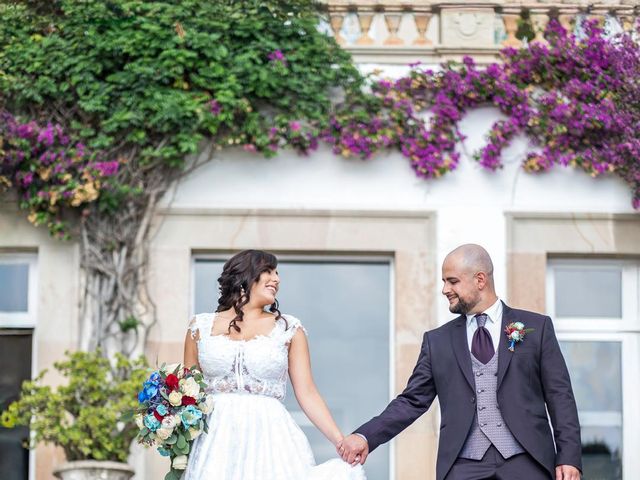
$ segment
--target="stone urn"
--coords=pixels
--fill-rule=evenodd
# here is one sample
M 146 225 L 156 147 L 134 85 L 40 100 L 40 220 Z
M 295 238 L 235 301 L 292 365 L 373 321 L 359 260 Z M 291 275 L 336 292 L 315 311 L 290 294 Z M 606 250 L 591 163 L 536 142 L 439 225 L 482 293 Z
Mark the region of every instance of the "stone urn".
M 53 471 L 54 476 L 62 480 L 129 480 L 135 473 L 133 468 L 129 465 L 125 463 L 106 461 L 85 460 L 81 461 L 75 461 L 64 463 Z

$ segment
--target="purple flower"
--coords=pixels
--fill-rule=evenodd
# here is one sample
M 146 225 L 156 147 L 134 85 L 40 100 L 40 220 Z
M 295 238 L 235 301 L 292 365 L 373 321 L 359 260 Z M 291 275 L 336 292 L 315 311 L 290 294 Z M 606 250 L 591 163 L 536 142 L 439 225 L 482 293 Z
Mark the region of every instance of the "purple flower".
M 268 54 L 267 58 L 268 58 L 270 62 L 275 63 L 279 63 L 286 66 L 287 62 L 286 58 L 281 50 L 278 49 Z
M 30 186 L 33 181 L 34 176 L 33 172 L 27 172 L 19 176 L 18 179 L 20 183 L 23 188 L 27 188 Z
M 301 125 L 300 122 L 296 121 L 291 121 L 289 124 L 289 126 L 291 130 L 296 132 L 300 130 L 301 129 Z
M 38 143 L 42 143 L 48 146 L 52 146 L 54 142 L 54 130 L 53 126 L 50 122 L 45 129 L 40 130 L 39 134 L 37 139 Z
M 217 116 L 221 113 L 222 109 L 221 105 L 218 101 L 214 99 L 209 102 L 209 109 L 211 113 L 215 116 Z
M 118 171 L 119 165 L 119 161 L 108 161 L 104 162 L 95 162 L 92 167 L 97 170 L 100 174 L 100 175 L 104 177 L 108 177 L 116 175 Z
M 36 126 L 35 122 L 31 122 L 24 124 L 20 124 L 17 128 L 17 134 L 19 138 L 25 139 L 29 138 L 33 135 L 34 131 L 37 126 Z

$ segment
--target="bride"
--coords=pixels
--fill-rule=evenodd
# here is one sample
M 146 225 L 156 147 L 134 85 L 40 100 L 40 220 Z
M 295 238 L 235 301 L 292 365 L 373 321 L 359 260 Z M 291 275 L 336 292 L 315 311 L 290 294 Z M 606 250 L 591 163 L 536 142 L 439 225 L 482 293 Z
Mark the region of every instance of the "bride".
M 297 400 L 306 415 L 334 446 L 342 440 L 343 436 L 316 387 L 312 377 L 306 331 L 297 318 L 279 313 L 276 297 L 280 283 L 275 255 L 257 250 L 245 250 L 228 260 L 219 279 L 220 298 L 216 312 L 198 314 L 192 320 L 185 339 L 184 362 L 186 366 L 197 365 L 203 372 L 210 391 L 214 396 L 214 409 L 209 419 L 209 432 L 198 437 L 193 445 L 184 479 L 192 480 L 366 480 L 361 465 L 352 466 L 337 458 L 316 466 L 308 440 L 283 405 L 288 373 Z

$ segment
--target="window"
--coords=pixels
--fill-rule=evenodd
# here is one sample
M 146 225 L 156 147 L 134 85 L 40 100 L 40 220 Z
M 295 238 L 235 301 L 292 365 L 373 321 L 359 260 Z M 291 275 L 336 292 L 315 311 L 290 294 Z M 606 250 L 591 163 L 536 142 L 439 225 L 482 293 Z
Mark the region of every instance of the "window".
M 278 268 L 282 282 L 278 298 L 283 313 L 290 313 L 300 318 L 308 332 L 315 381 L 343 433 L 348 433 L 365 421 L 377 414 L 387 405 L 392 391 L 391 364 L 391 261 L 385 258 L 341 257 L 293 257 L 281 256 Z M 193 272 L 194 312 L 214 311 L 217 302 L 217 280 L 222 269 L 223 259 L 199 256 L 195 259 Z M 308 437 L 318 463 L 336 456 L 334 448 L 311 423 L 300 409 L 289 384 L 285 405 Z M 391 479 L 389 445 L 383 445 L 377 454 L 367 459 L 367 475 L 370 480 Z
M 18 397 L 22 382 L 31 377 L 33 329 L 35 325 L 36 285 L 36 256 L 27 254 L 0 254 L 0 363 L 3 367 L 0 371 L 0 411 L 4 410 L 8 405 Z M 30 452 L 22 446 L 25 441 L 30 433 L 26 427 L 7 429 L 0 427 L 0 470 L 8 480 L 26 480 L 29 476 L 29 468 Z
M 629 478 L 636 469 L 638 460 L 633 457 L 640 448 L 640 443 L 633 429 L 638 425 L 637 407 L 640 397 L 638 386 L 640 379 L 640 323 L 638 307 L 640 262 L 609 259 L 588 259 L 551 259 L 548 263 L 547 288 L 547 308 L 554 321 L 561 347 L 570 372 L 582 429 L 584 477 L 608 480 Z
M 32 342 L 32 330 L 26 329 L 0 329 L 0 364 L 7 368 L 0 369 L 0 411 L 5 410 L 10 403 L 18 398 L 22 382 L 31 378 Z M 24 447 L 24 442 L 29 438 L 29 431 L 27 427 L 18 427 L 11 429 L 0 427 L 0 468 L 3 480 L 27 480 L 29 476 L 29 450 Z
M 36 286 L 36 255 L 22 254 L 0 254 L 0 326 L 12 328 L 32 328 L 35 324 Z

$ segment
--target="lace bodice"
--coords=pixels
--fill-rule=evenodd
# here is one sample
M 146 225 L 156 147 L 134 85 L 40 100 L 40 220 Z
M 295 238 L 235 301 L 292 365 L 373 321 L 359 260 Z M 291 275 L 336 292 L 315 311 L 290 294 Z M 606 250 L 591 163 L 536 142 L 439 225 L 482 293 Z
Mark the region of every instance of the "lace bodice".
M 193 338 L 197 340 L 199 363 L 205 377 L 210 393 L 242 393 L 262 395 L 273 397 L 282 401 L 285 397 L 288 369 L 288 346 L 298 328 L 304 329 L 298 319 L 289 315 L 282 315 L 287 320 L 277 319 L 274 329 L 268 335 L 261 335 L 249 340 L 234 340 L 225 335 L 211 335 L 215 315 L 211 313 L 201 313 L 193 318 L 189 327 Z

